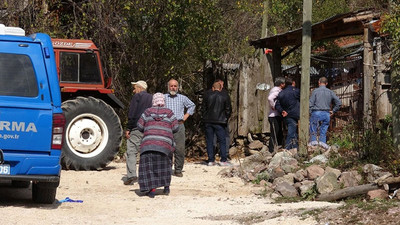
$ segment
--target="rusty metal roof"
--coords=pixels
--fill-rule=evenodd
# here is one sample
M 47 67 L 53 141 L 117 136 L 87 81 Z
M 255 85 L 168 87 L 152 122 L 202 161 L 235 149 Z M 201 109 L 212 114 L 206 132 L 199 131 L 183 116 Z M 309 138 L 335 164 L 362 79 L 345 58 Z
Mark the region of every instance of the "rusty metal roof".
M 334 16 L 325 20 L 312 25 L 312 41 L 316 41 L 331 38 L 335 38 L 354 35 L 359 35 L 363 34 L 364 27 L 368 22 L 374 21 L 373 27 L 376 28 L 376 24 L 378 24 L 380 17 L 380 13 L 370 10 L 363 10 L 355 12 L 351 12 Z M 302 28 L 295 30 L 273 36 L 252 41 L 250 41 L 250 45 L 256 48 L 274 48 L 287 46 L 302 45 Z

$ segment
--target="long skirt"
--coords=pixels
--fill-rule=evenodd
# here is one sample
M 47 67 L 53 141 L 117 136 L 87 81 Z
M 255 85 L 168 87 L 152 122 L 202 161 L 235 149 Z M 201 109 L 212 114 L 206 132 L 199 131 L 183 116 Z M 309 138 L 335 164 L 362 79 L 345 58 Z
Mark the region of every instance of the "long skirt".
M 140 188 L 140 192 L 147 192 L 154 188 L 161 187 L 170 186 L 171 181 L 172 169 L 172 157 L 171 159 L 172 153 L 168 156 L 160 152 L 152 151 L 147 151 L 140 155 L 139 170 L 139 177 L 138 181 Z

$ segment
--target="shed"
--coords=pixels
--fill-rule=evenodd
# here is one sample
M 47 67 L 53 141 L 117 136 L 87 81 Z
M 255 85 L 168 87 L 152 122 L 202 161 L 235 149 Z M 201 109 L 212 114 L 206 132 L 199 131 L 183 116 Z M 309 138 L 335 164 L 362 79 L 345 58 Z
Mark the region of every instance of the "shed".
M 361 110 L 364 118 L 371 119 L 371 115 L 377 115 L 377 119 L 383 118 L 387 114 L 391 113 L 391 107 L 387 90 L 391 83 L 387 80 L 389 72 L 385 74 L 385 62 L 386 58 L 382 56 L 382 42 L 378 33 L 380 26 L 380 13 L 369 9 L 337 15 L 312 25 L 312 41 L 317 41 L 352 36 L 363 35 L 363 41 L 361 45 L 360 61 L 358 71 L 362 81 L 361 89 L 356 90 L 361 93 L 362 99 Z M 274 72 L 273 77 L 281 76 L 282 70 L 281 60 L 290 54 L 302 44 L 302 28 L 281 34 L 256 40 L 250 41 L 250 45 L 262 49 L 272 49 L 272 64 L 269 65 Z M 334 87 L 334 91 L 339 92 L 338 95 L 348 95 L 349 88 Z M 336 73 L 337 68 L 330 68 L 323 73 Z M 349 84 L 354 85 L 351 81 L 352 77 L 344 77 L 344 81 L 348 81 Z M 282 55 L 282 49 L 288 46 L 292 48 Z M 340 93 L 341 90 L 346 90 L 346 93 Z

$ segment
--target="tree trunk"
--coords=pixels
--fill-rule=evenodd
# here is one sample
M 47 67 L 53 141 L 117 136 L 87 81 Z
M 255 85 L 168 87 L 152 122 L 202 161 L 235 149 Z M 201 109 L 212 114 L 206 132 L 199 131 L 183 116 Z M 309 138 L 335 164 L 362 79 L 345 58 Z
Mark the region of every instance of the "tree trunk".
M 318 201 L 332 201 L 342 199 L 347 197 L 365 194 L 369 191 L 373 190 L 380 189 L 377 184 L 365 184 L 367 185 L 362 185 L 354 187 L 350 187 L 346 188 L 333 192 L 319 195 L 316 199 Z

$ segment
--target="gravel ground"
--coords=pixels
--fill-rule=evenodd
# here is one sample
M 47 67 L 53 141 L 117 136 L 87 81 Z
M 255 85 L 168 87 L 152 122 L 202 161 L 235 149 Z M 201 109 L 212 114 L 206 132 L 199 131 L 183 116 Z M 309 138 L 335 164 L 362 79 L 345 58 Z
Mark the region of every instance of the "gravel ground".
M 0 200 L 1 224 L 145 224 L 265 224 L 289 224 L 321 224 L 311 216 L 304 216 L 306 211 L 328 211 L 337 209 L 341 204 L 324 202 L 307 202 L 274 204 L 272 200 L 255 194 L 261 189 L 251 184 L 245 184 L 240 178 L 221 178 L 217 173 L 224 168 L 217 166 L 209 167 L 201 163 L 186 163 L 183 178 L 173 177 L 170 196 L 162 195 L 162 189 L 158 189 L 156 197 L 152 199 L 140 193 L 138 184 L 127 186 L 123 185 L 122 178 L 126 175 L 125 163 L 112 162 L 108 167 L 101 171 L 62 171 L 61 182 L 57 192 L 57 201 L 50 205 L 34 204 L 31 199 L 31 186 L 27 189 L 13 189 L 6 183 L 0 184 Z M 68 197 L 74 200 L 82 200 L 83 203 L 66 202 L 62 203 L 57 202 Z

